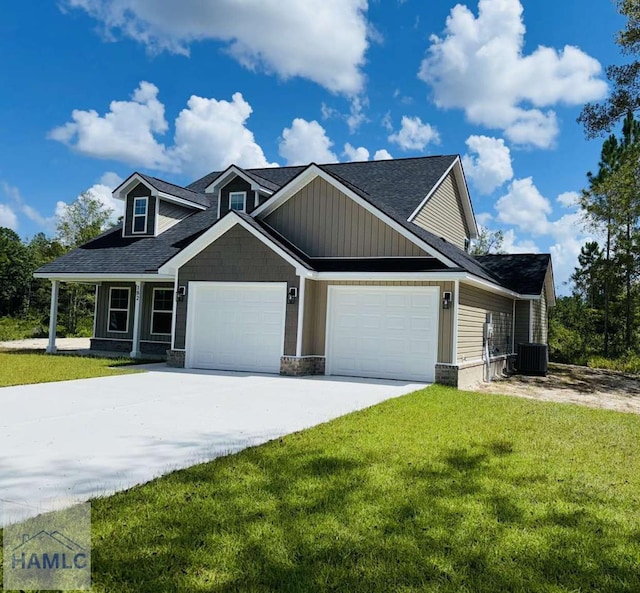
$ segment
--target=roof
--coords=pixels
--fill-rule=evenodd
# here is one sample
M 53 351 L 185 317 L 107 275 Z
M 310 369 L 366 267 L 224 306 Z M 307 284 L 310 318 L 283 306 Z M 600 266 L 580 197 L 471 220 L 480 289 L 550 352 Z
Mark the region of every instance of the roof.
M 549 254 L 518 254 L 506 255 L 491 254 L 474 257 L 482 266 L 490 271 L 499 281 L 501 285 L 522 294 L 533 295 L 538 295 L 542 293 L 547 272 L 552 258 Z
M 318 165 L 327 174 L 378 209 L 452 263 L 454 270 L 466 272 L 481 279 L 522 294 L 541 294 L 550 255 L 473 256 L 442 238 L 406 220 L 457 159 L 457 155 L 440 156 Z M 121 225 L 111 229 L 97 238 L 37 270 L 39 274 L 54 276 L 58 274 L 151 274 L 217 223 L 217 194 L 204 192 L 225 171 L 217 171 L 203 177 L 184 188 L 148 175 L 139 174 L 142 179 L 159 191 L 205 206 L 207 210 L 195 212 L 156 237 L 122 238 Z M 238 213 L 241 218 L 310 270 L 321 271 L 432 271 L 445 269 L 443 264 L 434 258 L 419 258 L 413 262 L 396 257 L 390 262 L 368 260 L 311 259 L 266 225 L 246 214 Z M 294 166 L 254 169 L 241 169 L 247 176 L 266 189 L 277 191 L 309 167 Z

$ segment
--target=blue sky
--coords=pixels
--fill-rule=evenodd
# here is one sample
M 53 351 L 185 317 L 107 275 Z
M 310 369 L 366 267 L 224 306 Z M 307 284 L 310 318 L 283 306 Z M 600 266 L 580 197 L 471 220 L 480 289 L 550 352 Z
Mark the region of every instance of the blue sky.
M 88 188 L 111 207 L 110 189 L 136 169 L 182 185 L 233 162 L 245 167 L 461 153 L 479 223 L 506 232 L 508 250 L 552 252 L 559 290 L 573 269 L 581 244 L 588 239 L 572 201 L 585 184 L 586 171 L 596 169 L 602 140 L 587 141 L 576 119 L 584 102 L 606 96 L 604 66 L 622 61 L 613 38 L 624 23 L 612 3 L 535 0 L 473 0 L 457 5 L 451 1 L 385 0 L 217 0 L 62 0 L 50 3 L 4 2 L 0 30 L 0 223 L 28 238 L 41 231 L 54 234 L 56 213 Z

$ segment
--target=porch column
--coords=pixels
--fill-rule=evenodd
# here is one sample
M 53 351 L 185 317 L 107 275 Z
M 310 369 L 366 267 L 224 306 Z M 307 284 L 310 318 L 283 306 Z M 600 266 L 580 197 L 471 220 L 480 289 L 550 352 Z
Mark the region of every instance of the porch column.
M 140 345 L 141 316 L 140 314 L 142 302 L 143 289 L 144 283 L 140 281 L 136 281 L 134 306 L 133 329 L 133 337 L 132 350 L 129 355 L 133 358 L 141 358 Z
M 51 295 L 50 312 L 49 335 L 49 340 L 46 352 L 51 354 L 55 354 L 57 350 L 56 345 L 57 320 L 58 308 L 59 284 L 58 279 L 52 281 Z

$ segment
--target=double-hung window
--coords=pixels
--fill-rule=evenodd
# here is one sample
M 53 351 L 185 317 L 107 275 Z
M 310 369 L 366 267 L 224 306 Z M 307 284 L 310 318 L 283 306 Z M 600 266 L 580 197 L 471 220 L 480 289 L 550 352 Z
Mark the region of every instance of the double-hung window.
M 107 331 L 111 332 L 126 333 L 128 330 L 128 323 L 130 292 L 130 288 L 121 288 L 111 287 L 109 295 L 108 326 Z
M 229 209 L 244 212 L 246 212 L 246 192 L 230 192 L 229 197 Z
M 167 335 L 171 334 L 173 303 L 173 289 L 168 289 L 154 288 L 153 293 L 151 328 L 151 334 Z
M 134 197 L 133 216 L 133 233 L 146 233 L 147 228 L 148 200 L 146 197 Z

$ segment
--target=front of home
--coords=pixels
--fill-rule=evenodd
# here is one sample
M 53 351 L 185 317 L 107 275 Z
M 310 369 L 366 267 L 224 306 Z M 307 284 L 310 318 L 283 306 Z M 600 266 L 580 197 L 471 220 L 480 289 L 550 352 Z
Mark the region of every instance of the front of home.
M 55 352 L 55 323 L 59 282 L 80 282 L 96 284 L 96 308 L 92 349 L 128 352 L 132 357 L 165 353 L 169 364 L 194 368 L 289 374 L 320 374 L 440 382 L 464 387 L 504 370 L 518 343 L 547 341 L 547 310 L 556 301 L 549 255 L 470 256 L 467 248 L 478 232 L 461 162 L 457 155 L 408 159 L 248 170 L 235 166 L 208 175 L 184 188 L 136 172 L 114 190 L 114 196 L 125 201 L 124 223 L 37 271 L 36 275 L 53 281 L 49 352 Z

